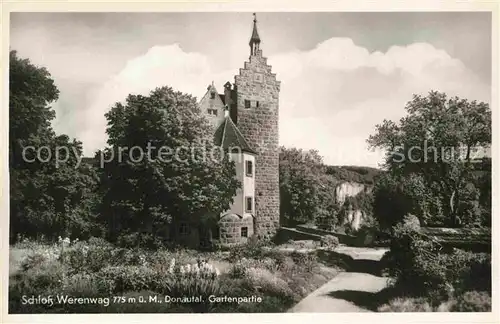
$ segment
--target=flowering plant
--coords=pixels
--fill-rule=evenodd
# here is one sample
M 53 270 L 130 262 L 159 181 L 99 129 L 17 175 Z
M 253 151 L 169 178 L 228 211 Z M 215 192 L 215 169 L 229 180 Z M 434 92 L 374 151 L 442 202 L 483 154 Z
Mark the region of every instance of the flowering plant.
M 180 277 L 189 277 L 209 279 L 214 279 L 219 276 L 220 273 L 218 269 L 204 260 L 199 260 L 195 263 L 191 264 L 187 264 L 176 267 L 176 262 L 175 258 L 172 258 L 168 268 L 168 272 L 173 275 Z

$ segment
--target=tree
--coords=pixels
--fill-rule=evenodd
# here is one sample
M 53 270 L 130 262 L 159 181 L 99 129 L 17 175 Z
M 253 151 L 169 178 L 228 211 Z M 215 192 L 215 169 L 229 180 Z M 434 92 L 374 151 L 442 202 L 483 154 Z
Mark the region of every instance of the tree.
M 406 105 L 407 116 L 401 119 L 398 123 L 386 120 L 381 124 L 376 126 L 376 133 L 368 138 L 368 142 L 372 148 L 378 147 L 386 150 L 385 166 L 396 182 L 404 182 L 410 174 L 418 176 L 427 190 L 431 192 L 433 197 L 438 199 L 446 218 L 445 223 L 449 226 L 458 226 L 462 225 L 464 217 L 470 218 L 470 212 L 475 213 L 468 204 L 476 198 L 477 178 L 474 173 L 474 162 L 478 161 L 475 155 L 478 148 L 485 148 L 491 146 L 491 113 L 488 104 L 475 101 L 470 101 L 456 97 L 449 98 L 443 93 L 431 92 L 425 97 L 415 95 L 411 101 Z M 424 216 L 421 211 L 420 217 Z
M 82 154 L 81 143 L 64 135 L 56 135 L 51 126 L 51 122 L 55 117 L 55 113 L 50 104 L 58 99 L 59 92 L 47 69 L 31 64 L 29 60 L 18 58 L 16 51 L 10 51 L 9 82 L 9 162 L 10 184 L 10 220 L 11 240 L 15 240 L 17 234 L 35 237 L 43 235 L 48 238 L 73 234 L 81 237 L 96 232 L 95 214 L 93 209 L 94 195 L 97 182 L 95 171 L 86 165 L 77 168 L 78 159 Z M 56 165 L 55 155 L 57 150 L 61 159 L 68 159 Z M 58 151 L 58 148 L 66 148 L 68 151 Z M 37 149 L 40 154 L 36 154 Z
M 162 238 L 167 235 L 160 230 L 169 224 L 177 224 L 182 221 L 193 224 L 199 223 L 206 215 L 218 215 L 229 208 L 240 184 L 235 178 L 235 169 L 234 162 L 229 160 L 227 154 L 214 154 L 210 152 L 220 152 L 214 144 L 208 122 L 201 114 L 195 98 L 190 95 L 174 91 L 170 86 L 154 89 L 148 96 L 136 95 L 128 95 L 125 104 L 116 103 L 106 115 L 107 121 L 108 147 L 100 153 L 107 162 L 103 168 L 103 201 L 102 214 L 109 230 L 110 239 L 114 240 L 127 233 L 143 233 Z
M 279 170 L 280 182 L 280 204 L 281 214 L 285 221 L 292 225 L 296 223 L 303 223 L 312 222 L 317 218 L 334 218 L 332 206 L 334 203 L 334 187 L 331 181 L 331 177 L 327 176 L 325 172 L 321 157 L 317 151 L 313 150 L 305 151 L 301 149 L 280 147 L 280 154 Z
M 377 177 L 373 192 L 373 214 L 382 229 L 388 229 L 402 221 L 407 214 L 417 215 L 422 225 L 429 223 L 438 226 L 444 225 L 445 223 L 440 199 L 430 190 L 427 187 L 421 176 L 417 174 L 410 174 L 404 177 L 396 177 L 389 173 L 385 173 Z

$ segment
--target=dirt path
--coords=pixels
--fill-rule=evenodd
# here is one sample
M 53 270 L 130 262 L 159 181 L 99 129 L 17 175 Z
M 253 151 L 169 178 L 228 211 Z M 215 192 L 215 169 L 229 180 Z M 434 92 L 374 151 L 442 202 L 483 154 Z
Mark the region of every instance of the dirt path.
M 381 277 L 378 273 L 378 262 L 386 250 L 363 248 L 342 247 L 336 250 L 337 256 L 341 255 L 346 257 L 344 261 L 349 265 L 349 269 L 345 272 L 339 274 L 333 279 L 307 296 L 295 306 L 288 311 L 290 312 L 369 312 L 369 309 L 358 306 L 351 301 L 356 300 L 369 299 L 374 294 L 386 287 L 388 278 Z

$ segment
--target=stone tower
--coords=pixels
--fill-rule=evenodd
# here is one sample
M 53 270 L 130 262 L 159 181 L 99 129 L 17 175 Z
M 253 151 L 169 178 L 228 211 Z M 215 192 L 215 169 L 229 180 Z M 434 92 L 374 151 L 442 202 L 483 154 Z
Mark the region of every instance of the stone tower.
M 254 13 L 253 29 L 249 44 L 250 48 L 250 54 L 249 61 L 244 63 L 244 68 L 240 69 L 239 74 L 235 76 L 234 87 L 229 95 L 229 85 L 226 85 L 226 98 L 225 103 L 231 107 L 231 116 L 249 145 L 257 152 L 255 164 L 255 225 L 257 234 L 263 236 L 273 235 L 279 227 L 279 130 L 278 126 L 280 81 L 276 80 L 276 74 L 271 72 L 271 66 L 267 64 L 267 58 L 263 57 L 260 47 L 261 40 L 258 33 L 256 17 Z

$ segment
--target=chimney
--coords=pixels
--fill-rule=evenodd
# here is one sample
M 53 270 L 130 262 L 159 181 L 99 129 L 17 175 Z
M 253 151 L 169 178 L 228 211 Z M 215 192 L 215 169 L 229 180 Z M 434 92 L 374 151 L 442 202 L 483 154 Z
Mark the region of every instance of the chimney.
M 224 84 L 224 92 L 225 104 L 231 106 L 232 102 L 231 101 L 231 86 L 232 86 L 230 82 L 229 81 Z
M 237 123 L 236 108 L 237 110 L 235 103 L 235 89 L 232 89 L 232 85 L 229 81 L 224 84 L 224 95 L 225 103 L 228 108 L 230 116 L 232 120 L 235 124 Z

